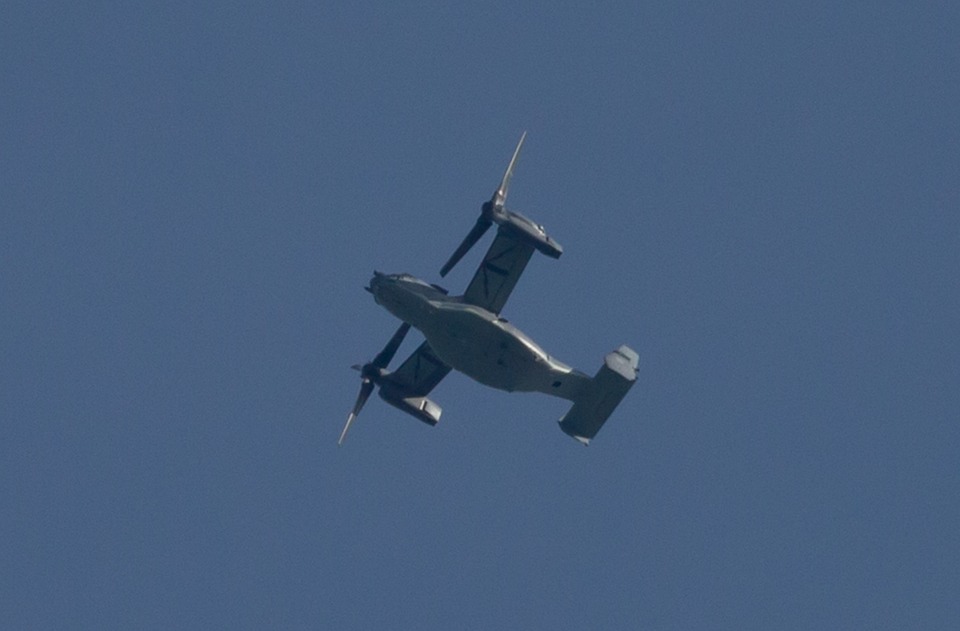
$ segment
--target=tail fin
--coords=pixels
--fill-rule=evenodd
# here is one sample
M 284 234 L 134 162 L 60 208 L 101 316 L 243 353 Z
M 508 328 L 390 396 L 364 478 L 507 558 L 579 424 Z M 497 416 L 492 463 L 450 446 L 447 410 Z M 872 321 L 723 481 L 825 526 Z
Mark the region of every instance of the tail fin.
M 592 440 L 620 402 L 635 383 L 638 369 L 639 357 L 635 351 L 625 345 L 607 355 L 603 365 L 585 390 L 575 401 L 571 408 L 560 421 L 560 427 L 564 432 L 586 445 Z

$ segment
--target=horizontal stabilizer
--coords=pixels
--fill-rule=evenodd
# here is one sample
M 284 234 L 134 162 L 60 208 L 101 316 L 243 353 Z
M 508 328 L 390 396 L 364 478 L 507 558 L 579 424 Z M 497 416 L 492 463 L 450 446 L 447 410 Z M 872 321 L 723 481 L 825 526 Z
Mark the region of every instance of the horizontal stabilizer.
M 585 390 L 575 401 L 573 406 L 560 421 L 560 427 L 566 433 L 586 445 L 596 436 L 600 429 L 636 381 L 639 359 L 638 354 L 627 346 L 623 346 L 606 356 L 604 364 Z

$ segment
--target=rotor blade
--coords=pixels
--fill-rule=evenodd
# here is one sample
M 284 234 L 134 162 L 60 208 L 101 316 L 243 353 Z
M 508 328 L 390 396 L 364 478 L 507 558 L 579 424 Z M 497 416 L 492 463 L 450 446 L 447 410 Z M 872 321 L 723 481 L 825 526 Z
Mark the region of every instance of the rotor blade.
M 348 416 L 346 423 L 342 431 L 338 441 L 338 445 L 342 444 L 349 429 L 363 407 L 366 401 L 373 389 L 374 385 L 372 381 L 368 379 L 363 379 L 358 396 L 353 408 Z
M 492 201 L 494 206 L 502 208 L 505 203 L 507 196 L 509 184 L 517 161 L 526 136 L 526 131 L 524 131 L 515 150 L 505 173 L 499 187 L 495 193 Z
M 480 216 L 471 230 L 441 269 L 440 274 L 443 278 L 483 235 L 489 229 L 492 224 L 490 220 Z
M 404 322 L 397 330 L 384 348 L 374 359 L 371 363 L 378 368 L 385 368 L 392 359 L 410 328 L 410 324 Z

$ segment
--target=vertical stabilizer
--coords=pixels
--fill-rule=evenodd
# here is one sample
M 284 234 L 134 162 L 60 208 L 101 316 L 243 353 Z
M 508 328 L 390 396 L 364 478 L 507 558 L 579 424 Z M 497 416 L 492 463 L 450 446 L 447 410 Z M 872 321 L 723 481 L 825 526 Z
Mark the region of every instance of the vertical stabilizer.
M 577 399 L 572 407 L 560 421 L 560 427 L 566 433 L 586 445 L 596 436 L 600 429 L 636 381 L 639 361 L 639 356 L 635 351 L 625 345 L 607 355 L 603 365 L 584 392 Z

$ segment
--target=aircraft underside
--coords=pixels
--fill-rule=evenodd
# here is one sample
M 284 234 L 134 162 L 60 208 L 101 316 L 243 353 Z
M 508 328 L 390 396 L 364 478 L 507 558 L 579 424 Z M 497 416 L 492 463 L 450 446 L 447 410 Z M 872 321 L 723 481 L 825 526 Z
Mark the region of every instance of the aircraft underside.
M 587 376 L 552 358 L 527 336 L 506 321 L 473 306 L 453 303 L 437 303 L 432 317 L 419 327 L 437 356 L 451 367 L 488 386 L 507 391 L 535 391 L 573 400 L 589 380 Z
M 574 403 L 558 424 L 564 432 L 587 445 L 637 380 L 638 354 L 625 345 L 608 354 L 593 378 L 550 357 L 530 338 L 499 316 L 535 251 L 555 260 L 564 252 L 561 246 L 547 234 L 543 226 L 505 207 L 507 191 L 525 137 L 524 133 L 493 196 L 481 205 L 481 212 L 472 228 L 439 272 L 444 277 L 492 226 L 497 226 L 495 236 L 462 296 L 449 296 L 445 289 L 405 273 L 387 274 L 376 271 L 367 288 L 376 302 L 403 322 L 380 352 L 368 362 L 354 366 L 361 374 L 361 388 L 338 440 L 340 444 L 371 393 L 379 386 L 379 397 L 392 406 L 432 426 L 438 423 L 443 409 L 427 397 L 453 368 L 484 385 L 506 391 L 535 391 L 567 399 Z M 387 369 L 411 326 L 421 331 L 426 339 L 394 370 Z

